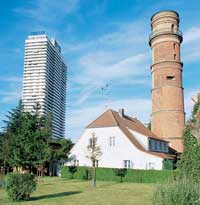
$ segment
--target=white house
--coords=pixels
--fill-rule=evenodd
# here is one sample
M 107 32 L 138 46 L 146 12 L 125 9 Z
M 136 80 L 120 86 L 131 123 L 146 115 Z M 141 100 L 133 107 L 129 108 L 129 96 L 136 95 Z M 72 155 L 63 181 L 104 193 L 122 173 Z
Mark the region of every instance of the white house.
M 174 159 L 174 155 L 169 154 L 168 142 L 161 139 L 156 136 L 138 120 L 125 115 L 123 109 L 119 112 L 114 111 L 109 109 L 100 116 L 90 124 L 86 128 L 71 150 L 69 159 L 66 163 L 66 165 L 91 166 L 91 161 L 87 157 L 88 150 L 86 150 L 93 132 L 97 138 L 97 143 L 101 150 L 102 154 L 100 158 L 97 163 L 99 167 L 116 168 L 146 169 L 150 169 L 163 170 L 163 159 Z

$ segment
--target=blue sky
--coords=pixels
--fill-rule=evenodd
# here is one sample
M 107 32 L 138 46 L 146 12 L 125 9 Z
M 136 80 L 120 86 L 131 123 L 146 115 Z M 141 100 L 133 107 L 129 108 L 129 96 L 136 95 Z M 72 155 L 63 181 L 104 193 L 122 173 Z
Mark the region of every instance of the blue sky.
M 185 101 L 185 107 L 188 118 L 192 105 L 191 96 L 200 90 L 200 42 L 200 1 L 194 0 L 187 1 L 181 0 L 176 1 L 172 0 L 165 1 L 161 0 L 72 0 L 20 0 L 16 1 L 10 0 L 0 0 L 0 13 L 1 17 L 0 26 L 1 27 L 0 38 L 0 126 L 4 126 L 2 120 L 5 119 L 5 114 L 12 108 L 16 106 L 21 95 L 22 86 L 23 68 L 24 42 L 29 32 L 45 30 L 49 37 L 55 37 L 61 46 L 64 58 L 68 66 L 67 110 L 66 117 L 66 136 L 76 140 L 87 124 L 105 110 L 109 108 L 117 109 L 124 108 L 126 113 L 139 119 L 144 122 L 149 122 L 151 111 L 151 76 L 150 72 L 151 56 L 151 51 L 148 44 L 148 37 L 150 33 L 150 18 L 156 11 L 169 9 L 178 11 L 180 16 L 180 29 L 182 30 L 184 38 L 181 51 L 182 61 L 184 62 L 183 73 L 183 78 Z

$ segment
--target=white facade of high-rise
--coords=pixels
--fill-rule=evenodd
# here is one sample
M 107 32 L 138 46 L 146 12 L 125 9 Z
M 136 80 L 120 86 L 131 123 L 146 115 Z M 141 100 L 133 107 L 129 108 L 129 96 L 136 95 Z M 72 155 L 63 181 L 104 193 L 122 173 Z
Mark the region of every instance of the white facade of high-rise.
M 24 67 L 23 89 L 22 100 L 24 107 L 24 111 L 31 112 L 34 106 L 38 102 L 41 108 L 39 113 L 42 115 L 46 115 L 50 112 L 54 118 L 52 123 L 53 127 L 52 132 L 54 138 L 64 137 L 65 131 L 65 117 L 66 95 L 66 82 L 67 68 L 63 60 L 60 47 L 55 39 L 48 40 L 47 35 L 31 35 L 26 38 L 25 44 Z

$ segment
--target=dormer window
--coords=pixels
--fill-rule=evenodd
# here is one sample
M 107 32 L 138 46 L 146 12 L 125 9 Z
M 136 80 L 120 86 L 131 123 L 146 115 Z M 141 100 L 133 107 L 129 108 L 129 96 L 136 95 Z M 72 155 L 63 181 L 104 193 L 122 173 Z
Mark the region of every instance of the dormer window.
M 164 151 L 168 152 L 167 151 L 167 143 L 164 143 Z
M 153 143 L 151 139 L 149 142 L 149 149 L 152 150 L 153 148 Z

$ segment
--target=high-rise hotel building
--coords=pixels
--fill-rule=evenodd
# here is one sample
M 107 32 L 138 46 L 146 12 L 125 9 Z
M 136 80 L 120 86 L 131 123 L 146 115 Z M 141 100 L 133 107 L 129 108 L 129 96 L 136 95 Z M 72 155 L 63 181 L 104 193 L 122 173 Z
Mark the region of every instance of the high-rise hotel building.
M 46 115 L 51 112 L 53 119 L 52 123 L 53 129 L 52 128 L 53 137 L 56 138 L 64 137 L 65 131 L 65 117 L 66 95 L 66 82 L 67 68 L 65 64 L 61 53 L 61 49 L 55 39 L 49 39 L 47 35 L 36 33 L 28 36 L 25 42 L 24 70 L 23 86 L 22 101 L 24 106 L 24 110 L 28 112 L 32 111 L 34 105 L 38 102 L 41 108 L 40 115 Z

